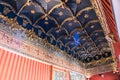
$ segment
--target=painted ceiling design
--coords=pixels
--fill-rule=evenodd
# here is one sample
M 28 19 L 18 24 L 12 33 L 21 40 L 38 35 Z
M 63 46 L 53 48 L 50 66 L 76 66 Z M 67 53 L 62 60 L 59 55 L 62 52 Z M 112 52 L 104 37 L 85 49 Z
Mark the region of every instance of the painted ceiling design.
M 15 18 L 22 27 L 28 30 L 33 30 L 37 36 L 38 36 L 43 39 L 45 39 L 52 45 L 56 46 L 60 49 L 64 51 L 69 55 L 77 59 L 83 63 L 88 63 L 92 61 L 95 61 L 100 60 L 103 58 L 111 57 L 112 55 L 110 48 L 111 49 L 105 37 L 104 31 L 93 6 L 92 5 L 90 0 L 0 0 L 0 13 L 5 16 L 6 16 L 11 19 L 11 18 Z

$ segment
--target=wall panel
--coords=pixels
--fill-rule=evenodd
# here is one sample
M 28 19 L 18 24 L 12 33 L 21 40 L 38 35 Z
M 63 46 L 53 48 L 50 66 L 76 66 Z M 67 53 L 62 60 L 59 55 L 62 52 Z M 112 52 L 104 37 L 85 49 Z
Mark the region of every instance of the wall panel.
M 59 67 L 54 67 L 53 65 L 52 72 L 52 80 L 70 80 L 70 74 L 69 70 L 67 70 L 63 68 Z

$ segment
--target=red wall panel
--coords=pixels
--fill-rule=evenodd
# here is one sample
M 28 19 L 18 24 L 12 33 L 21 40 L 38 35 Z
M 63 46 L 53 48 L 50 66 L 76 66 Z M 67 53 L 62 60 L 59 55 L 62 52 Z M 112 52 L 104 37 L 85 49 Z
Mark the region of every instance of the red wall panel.
M 22 56 L 17 55 L 5 50 L 1 49 L 0 50 L 0 80 L 51 80 L 52 68 L 50 65 L 45 64 L 29 59 Z

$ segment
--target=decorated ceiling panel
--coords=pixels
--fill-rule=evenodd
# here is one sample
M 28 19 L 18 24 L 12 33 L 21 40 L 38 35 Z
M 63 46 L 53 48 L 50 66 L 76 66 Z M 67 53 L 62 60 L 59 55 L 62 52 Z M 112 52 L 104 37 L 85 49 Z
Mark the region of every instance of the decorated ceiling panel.
M 92 4 L 90 0 L 0 0 L 0 14 L 1 14 L 9 18 L 10 19 L 16 19 L 16 20 L 20 26 L 21 25 L 24 29 L 28 30 L 32 30 L 35 34 L 37 36 L 40 38 L 47 40 L 47 42 L 66 52 L 66 54 L 67 54 L 73 57 L 83 63 L 89 63 L 93 61 L 100 60 L 104 58 L 111 57 L 111 52 L 110 47 L 106 39 L 105 38 L 105 34 L 100 21 Z

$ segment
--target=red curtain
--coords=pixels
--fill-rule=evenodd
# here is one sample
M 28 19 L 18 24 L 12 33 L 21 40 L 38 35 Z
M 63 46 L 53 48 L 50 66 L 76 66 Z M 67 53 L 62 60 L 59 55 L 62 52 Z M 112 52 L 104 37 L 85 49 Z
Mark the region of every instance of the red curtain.
M 106 21 L 107 19 L 108 28 L 109 28 L 111 33 L 113 33 L 116 41 L 119 41 L 118 38 L 117 30 L 116 27 L 113 14 L 112 11 L 113 13 L 111 5 L 111 1 L 109 0 L 100 0 L 102 4 L 104 13 L 105 13 Z
M 1 49 L 0 50 L 0 80 L 51 80 L 52 68 L 50 65 L 47 65 L 33 60 L 17 55 L 5 50 Z

